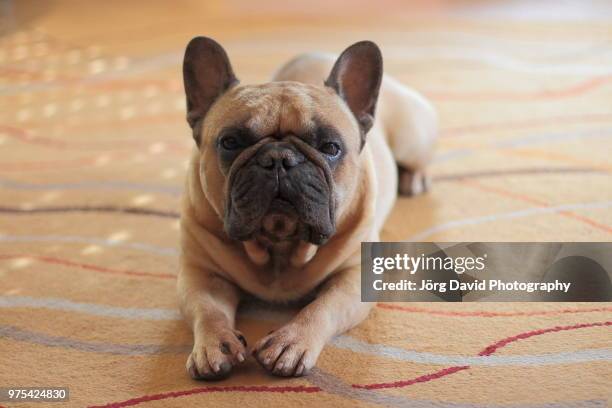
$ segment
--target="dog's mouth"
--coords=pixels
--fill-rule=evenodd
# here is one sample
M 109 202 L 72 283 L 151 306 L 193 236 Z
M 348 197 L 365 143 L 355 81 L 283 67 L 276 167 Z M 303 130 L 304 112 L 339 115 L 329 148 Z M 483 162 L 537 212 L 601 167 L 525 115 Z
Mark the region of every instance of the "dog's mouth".
M 298 231 L 301 226 L 299 220 L 297 213 L 290 202 L 282 198 L 275 198 L 271 204 L 270 211 L 261 218 L 261 227 L 255 238 L 261 243 L 267 246 L 280 242 L 294 240 L 298 237 Z
M 272 199 L 268 211 L 252 223 L 249 228 L 245 225 L 244 231 L 252 231 L 248 234 L 232 236 L 240 241 L 253 240 L 257 242 L 265 248 L 270 248 L 279 244 L 294 242 L 300 240 L 318 245 L 324 243 L 328 236 L 321 233 L 317 226 L 310 225 L 300 218 L 300 214 L 295 207 L 289 200 L 279 197 Z

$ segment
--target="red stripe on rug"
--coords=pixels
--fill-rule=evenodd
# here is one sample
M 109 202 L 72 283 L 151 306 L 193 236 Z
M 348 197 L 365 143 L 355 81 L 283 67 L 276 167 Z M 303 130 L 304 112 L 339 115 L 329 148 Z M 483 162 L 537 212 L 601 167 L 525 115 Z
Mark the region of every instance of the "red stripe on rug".
M 127 140 L 123 139 L 117 140 L 111 140 L 107 139 L 100 141 L 77 141 L 35 136 L 32 126 L 37 123 L 29 122 L 30 130 L 0 123 L 0 132 L 12 138 L 22 142 L 32 144 L 64 150 L 78 150 L 85 151 L 100 150 L 105 151 L 123 149 L 145 148 L 154 143 L 163 143 L 166 147 L 166 151 L 179 152 L 185 152 L 190 150 L 187 146 L 172 141 L 164 140 Z M 180 118 L 182 121 L 182 116 L 174 114 L 171 116 L 162 116 L 158 115 L 137 117 L 124 122 L 133 123 L 144 123 L 148 124 L 164 122 L 176 121 Z M 82 124 L 82 128 L 91 128 L 92 125 L 101 125 L 111 123 L 108 121 L 104 122 Z M 40 122 L 41 131 L 44 131 L 47 122 Z M 70 125 L 71 130 L 78 129 L 80 126 Z
M 76 158 L 59 160 L 37 161 L 11 162 L 0 162 L 0 171 L 8 172 L 13 171 L 17 172 L 32 171 L 42 171 L 46 170 L 53 171 L 58 171 L 68 169 L 82 168 L 88 166 L 98 166 L 112 161 L 121 162 L 117 159 L 129 158 L 134 152 L 126 151 L 119 151 L 110 153 L 100 153 L 95 156 L 82 157 Z M 122 164 L 126 161 L 121 161 Z
M 526 332 L 506 338 L 488 346 L 477 355 L 481 356 L 487 356 L 493 354 L 499 349 L 509 344 L 517 341 L 544 334 L 549 333 L 572 330 L 586 328 L 612 325 L 612 321 L 606 321 L 608 322 L 586 323 L 567 326 L 558 326 L 550 328 L 537 330 Z
M 485 356 L 493 354 L 499 349 L 511 343 L 527 338 L 554 332 L 566 331 L 585 328 L 609 326 L 612 325 L 612 321 L 604 321 L 606 322 L 585 323 L 568 326 L 557 326 L 550 328 L 530 331 L 506 338 L 499 341 L 488 346 L 477 355 L 481 356 Z M 470 366 L 456 366 L 446 368 L 436 372 L 424 375 L 411 379 L 392 382 L 367 384 L 365 385 L 353 384 L 352 388 L 371 389 L 399 388 L 435 380 L 470 368 Z
M 253 392 L 260 393 L 264 392 L 277 393 L 296 392 L 313 393 L 321 391 L 320 387 L 306 386 L 219 386 L 213 386 L 209 387 L 201 387 L 188 390 L 170 392 L 148 395 L 119 402 L 111 403 L 103 405 L 91 406 L 88 408 L 119 408 L 137 405 L 144 402 L 156 401 L 170 398 L 174 398 L 203 393 L 216 392 Z
M 542 311 L 510 312 L 497 312 L 475 311 L 452 311 L 434 310 L 409 306 L 402 306 L 382 303 L 378 303 L 376 307 L 383 309 L 400 311 L 412 313 L 420 313 L 453 317 L 507 317 L 530 316 L 568 314 L 596 312 L 612 312 L 612 307 L 603 307 L 583 309 L 566 309 Z
M 545 208 L 549 208 L 551 204 L 533 197 L 496 187 L 485 185 L 474 180 L 463 179 L 458 181 L 460 183 L 477 189 L 483 191 L 495 194 L 512 199 L 517 200 Z M 609 233 L 612 233 L 612 227 L 598 222 L 587 217 L 568 211 L 561 211 L 557 214 L 570 218 L 578 220 L 591 226 Z
M 362 385 L 354 384 L 352 386 L 353 388 L 370 389 L 399 388 L 419 383 L 427 382 L 433 380 L 452 374 L 459 371 L 465 370 L 471 368 L 468 366 L 457 366 L 453 367 L 449 367 L 433 373 L 427 374 L 408 380 L 404 380 L 388 383 L 382 383 Z
M 130 276 L 149 277 L 165 279 L 175 279 L 177 276 L 170 274 L 145 272 L 130 270 L 120 270 L 102 267 L 94 265 L 73 262 L 68 260 L 44 256 L 26 255 L 0 255 L 0 260 L 4 260 L 24 258 L 28 258 L 47 263 L 74 267 L 103 273 L 127 275 Z
M 23 129 L 8 125 L 0 124 L 0 132 L 4 133 L 10 137 L 17 139 L 23 142 L 37 144 L 54 147 L 58 147 L 60 148 L 65 146 L 65 142 L 58 140 L 42 137 L 34 136 L 30 133 Z

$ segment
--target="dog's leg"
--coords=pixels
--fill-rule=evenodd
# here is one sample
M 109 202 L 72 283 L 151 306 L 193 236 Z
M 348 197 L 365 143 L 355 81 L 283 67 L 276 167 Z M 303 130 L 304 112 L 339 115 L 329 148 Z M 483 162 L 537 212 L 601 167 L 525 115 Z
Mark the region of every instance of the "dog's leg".
M 424 170 L 416 170 L 404 167 L 402 165 L 398 165 L 398 190 L 399 194 L 407 196 L 419 195 L 429 190 L 430 184 L 431 183 L 429 175 Z
M 325 283 L 316 299 L 299 312 L 297 316 L 284 326 L 272 332 L 257 342 L 252 350 L 252 354 L 262 366 L 275 375 L 284 376 L 298 376 L 305 375 L 315 364 L 317 359 L 325 344 L 335 336 L 348 330 L 356 325 L 366 318 L 373 303 L 361 303 L 360 298 L 360 270 L 358 266 L 337 273 Z
M 387 140 L 399 169 L 399 194 L 411 196 L 421 194 L 429 189 L 430 181 L 427 168 L 432 158 L 438 131 L 438 121 L 436 112 L 429 102 L 419 94 L 390 77 L 386 77 L 383 83 L 380 117 L 387 135 Z
M 244 361 L 246 353 L 246 341 L 242 333 L 234 329 L 235 314 L 240 298 L 239 289 L 231 283 L 215 274 L 206 272 L 191 266 L 183 265 L 179 271 L 178 280 L 178 291 L 181 310 L 186 320 L 191 326 L 194 337 L 194 343 L 193 350 L 187 361 L 186 368 L 193 379 L 216 380 L 224 378 L 230 374 L 232 367 Z

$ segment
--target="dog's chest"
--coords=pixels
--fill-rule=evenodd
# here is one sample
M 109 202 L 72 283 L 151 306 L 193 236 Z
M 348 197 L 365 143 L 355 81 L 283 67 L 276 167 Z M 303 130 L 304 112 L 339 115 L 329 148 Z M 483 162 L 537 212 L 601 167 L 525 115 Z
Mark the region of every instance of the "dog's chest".
M 281 242 L 273 245 L 268 248 L 270 259 L 268 263 L 261 268 L 259 275 L 262 283 L 268 285 L 280 284 L 283 280 L 283 278 L 295 269 L 291 267 L 290 260 L 292 254 L 297 244 L 293 242 Z
M 270 257 L 270 261 L 265 265 L 258 267 L 255 273 L 258 289 L 254 294 L 267 300 L 280 301 L 296 300 L 302 297 L 313 289 L 306 280 L 300 278 L 303 274 L 301 269 L 304 268 L 292 266 L 291 257 L 295 249 L 296 244 L 292 242 L 290 246 L 285 243 L 281 245 L 276 245 L 269 249 Z

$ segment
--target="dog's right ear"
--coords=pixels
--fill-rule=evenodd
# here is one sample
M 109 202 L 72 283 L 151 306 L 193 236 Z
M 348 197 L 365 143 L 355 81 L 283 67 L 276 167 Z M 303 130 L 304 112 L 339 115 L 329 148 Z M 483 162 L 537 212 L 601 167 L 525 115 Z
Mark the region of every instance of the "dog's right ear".
M 188 44 L 185 53 L 183 65 L 183 75 L 187 104 L 187 120 L 193 131 L 194 138 L 199 147 L 200 141 L 200 126 L 202 120 L 217 98 L 230 88 L 239 82 L 235 76 L 228 57 L 224 49 L 215 41 L 206 37 L 195 37 Z

